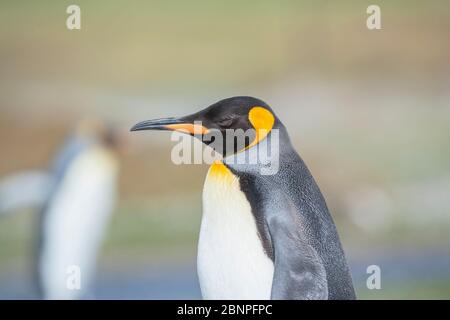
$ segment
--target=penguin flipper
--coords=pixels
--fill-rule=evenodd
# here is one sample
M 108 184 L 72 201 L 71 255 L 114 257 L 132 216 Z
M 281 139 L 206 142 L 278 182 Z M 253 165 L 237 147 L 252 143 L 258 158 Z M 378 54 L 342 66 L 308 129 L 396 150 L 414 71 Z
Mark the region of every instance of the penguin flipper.
M 304 232 L 297 220 L 299 216 L 293 204 L 285 195 L 281 195 L 274 205 L 278 208 L 272 207 L 271 213 L 267 219 L 267 223 L 272 242 L 274 254 L 274 274 L 271 295 L 271 299 L 282 299 L 315 300 L 328 299 L 328 288 L 325 268 L 323 263 L 317 252 L 305 239 Z
M 46 172 L 32 170 L 9 175 L 0 181 L 0 216 L 8 214 L 24 208 L 35 207 L 43 205 L 47 201 L 52 183 L 52 177 Z

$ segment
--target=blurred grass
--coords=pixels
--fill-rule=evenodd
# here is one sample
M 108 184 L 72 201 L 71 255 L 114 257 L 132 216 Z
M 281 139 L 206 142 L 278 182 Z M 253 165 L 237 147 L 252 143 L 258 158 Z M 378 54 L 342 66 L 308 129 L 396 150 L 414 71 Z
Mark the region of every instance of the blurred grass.
M 181 91 L 222 86 L 253 87 L 300 74 L 304 76 L 331 75 L 373 76 L 381 73 L 395 75 L 413 73 L 429 80 L 438 76 L 448 74 L 450 6 L 448 1 L 377 1 L 382 8 L 383 31 L 370 33 L 365 26 L 366 10 L 371 1 L 261 1 L 214 3 L 207 1 L 174 2 L 156 1 L 84 1 L 76 2 L 82 9 L 82 32 L 70 32 L 65 27 L 65 10 L 71 1 L 41 1 L 1 2 L 0 7 L 0 34 L 2 53 L 0 62 L 5 74 L 0 79 L 14 81 L 23 77 L 44 82 L 52 78 L 64 79 L 70 83 L 81 83 L 85 86 L 112 87 L 134 91 L 171 92 L 174 87 Z
M 121 204 L 113 218 L 106 240 L 104 254 L 112 256 L 124 254 L 124 252 L 138 260 L 143 257 L 149 259 L 170 255 L 195 256 L 197 239 L 200 225 L 201 209 L 200 195 L 191 196 L 187 194 L 174 194 L 173 198 L 167 195 L 156 198 L 150 198 L 138 200 L 130 200 Z
M 36 230 L 35 225 L 34 213 L 24 211 L 11 216 L 3 217 L 0 226 L 0 271 L 11 270 L 11 265 L 18 266 L 23 271 L 24 266 L 31 265 L 34 247 L 34 238 Z
M 446 278 L 444 279 L 423 281 L 419 279 L 410 279 L 407 281 L 401 282 L 395 281 L 386 281 L 382 282 L 381 290 L 370 290 L 365 287 L 361 287 L 357 288 L 357 293 L 358 299 L 367 300 L 374 300 L 385 299 L 389 300 L 394 299 L 417 299 L 422 300 L 445 299 L 449 299 L 450 295 L 450 278 Z

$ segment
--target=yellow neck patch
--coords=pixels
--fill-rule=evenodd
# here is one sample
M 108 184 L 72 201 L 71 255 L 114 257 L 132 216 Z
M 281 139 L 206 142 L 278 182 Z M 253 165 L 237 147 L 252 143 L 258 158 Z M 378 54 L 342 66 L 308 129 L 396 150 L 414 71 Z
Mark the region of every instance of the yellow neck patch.
M 221 181 L 224 182 L 230 183 L 234 182 L 237 178 L 221 161 L 215 161 L 211 166 L 210 168 L 207 176 Z
M 249 120 L 256 132 L 256 136 L 254 140 L 246 149 L 256 145 L 266 137 L 273 127 L 275 120 L 274 115 L 268 110 L 264 108 L 259 106 L 254 106 L 249 112 Z

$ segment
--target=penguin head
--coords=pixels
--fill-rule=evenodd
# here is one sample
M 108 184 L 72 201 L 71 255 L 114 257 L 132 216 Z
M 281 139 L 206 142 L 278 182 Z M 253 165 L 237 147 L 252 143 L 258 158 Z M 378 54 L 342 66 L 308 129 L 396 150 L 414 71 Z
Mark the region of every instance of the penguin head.
M 131 146 L 128 135 L 126 133 L 123 127 L 98 118 L 84 118 L 77 123 L 74 134 L 81 139 L 92 142 L 96 145 L 101 146 L 117 154 L 128 153 Z
M 224 156 L 227 156 L 242 151 L 256 145 L 267 136 L 278 121 L 271 108 L 263 101 L 256 98 L 245 96 L 239 96 L 221 100 L 198 112 L 187 116 L 166 118 L 144 121 L 137 124 L 131 128 L 131 131 L 150 130 L 167 130 L 183 132 L 198 138 L 207 145 L 215 145 L 214 150 Z M 216 139 L 221 139 L 220 144 Z

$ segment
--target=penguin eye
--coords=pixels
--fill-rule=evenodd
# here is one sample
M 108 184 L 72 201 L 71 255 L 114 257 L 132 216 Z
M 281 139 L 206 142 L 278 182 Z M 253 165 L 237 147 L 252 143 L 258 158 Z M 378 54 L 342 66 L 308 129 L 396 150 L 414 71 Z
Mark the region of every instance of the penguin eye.
M 217 123 L 219 126 L 225 128 L 229 127 L 233 124 L 233 120 L 235 119 L 232 118 L 226 118 L 219 120 Z

